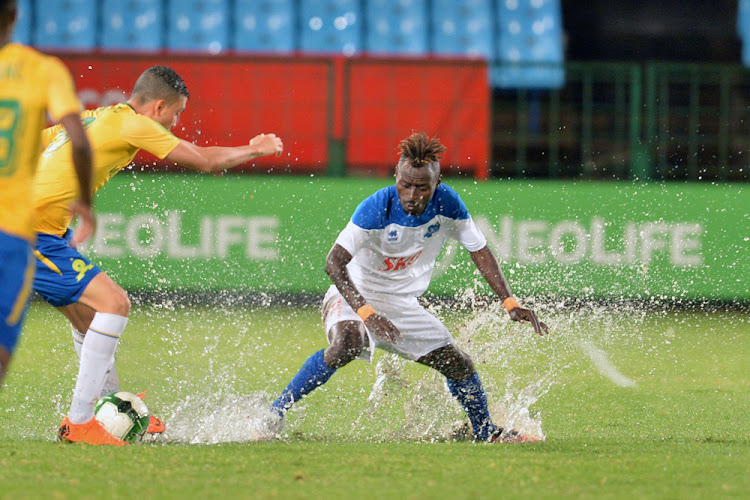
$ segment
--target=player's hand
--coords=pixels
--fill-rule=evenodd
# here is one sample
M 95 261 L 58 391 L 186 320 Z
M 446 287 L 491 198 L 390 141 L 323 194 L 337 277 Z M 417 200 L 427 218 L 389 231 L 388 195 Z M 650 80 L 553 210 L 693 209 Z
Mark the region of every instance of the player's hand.
M 255 147 L 255 157 L 262 157 L 274 154 L 278 157 L 283 151 L 283 143 L 281 139 L 274 134 L 259 134 L 250 140 L 249 145 Z
M 71 213 L 75 216 L 78 216 L 78 224 L 74 234 L 70 241 L 70 245 L 74 248 L 76 248 L 85 242 L 93 235 L 96 224 L 95 218 L 92 211 L 91 206 L 78 200 L 77 200 L 71 204 L 70 209 Z
M 368 317 L 365 324 L 370 333 L 371 333 L 376 337 L 390 343 L 397 344 L 397 339 L 401 339 L 401 334 L 396 326 L 389 320 L 385 317 L 375 313 Z
M 544 323 L 539 321 L 534 311 L 520 307 L 516 307 L 509 312 L 510 318 L 515 321 L 522 323 L 529 321 L 534 328 L 535 332 L 541 335 L 547 334 L 549 333 L 547 325 Z

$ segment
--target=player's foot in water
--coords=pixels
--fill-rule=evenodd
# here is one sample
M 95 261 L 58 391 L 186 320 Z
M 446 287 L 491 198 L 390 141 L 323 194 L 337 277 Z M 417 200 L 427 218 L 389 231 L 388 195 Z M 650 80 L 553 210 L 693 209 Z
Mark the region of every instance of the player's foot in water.
M 146 431 L 149 434 L 157 434 L 162 433 L 166 430 L 166 426 L 164 422 L 158 418 L 152 415 L 149 415 L 149 424 Z M 137 397 L 143 400 L 146 396 L 147 390 L 137 394 Z
M 529 435 L 522 434 L 515 430 L 510 430 L 505 433 L 502 428 L 498 428 L 488 442 L 491 443 L 500 443 L 504 444 L 517 443 L 532 443 L 542 441 L 539 439 Z
M 128 444 L 127 442 L 117 439 L 104 428 L 103 424 L 94 418 L 85 423 L 79 424 L 73 424 L 67 416 L 63 420 L 58 431 L 58 440 L 66 442 L 81 442 L 93 445 L 102 445 L 123 446 Z
M 262 423 L 264 430 L 264 437 L 260 440 L 268 440 L 279 439 L 284 426 L 285 416 L 288 409 L 275 404 L 270 406 L 265 414 L 262 418 Z

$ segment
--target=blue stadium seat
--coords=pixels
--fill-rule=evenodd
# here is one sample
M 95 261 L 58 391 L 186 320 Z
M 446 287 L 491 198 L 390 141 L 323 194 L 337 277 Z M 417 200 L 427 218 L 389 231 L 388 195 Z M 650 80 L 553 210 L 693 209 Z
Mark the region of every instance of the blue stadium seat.
M 737 35 L 744 41 L 750 38 L 750 0 L 738 0 Z
M 265 52 L 287 53 L 295 50 L 295 34 L 296 30 L 294 0 L 235 0 L 233 14 L 235 28 L 233 45 L 235 49 Z
M 206 52 L 217 54 L 229 48 L 229 0 L 167 0 L 167 30 L 166 45 L 168 49 Z
M 460 2 L 453 0 L 434 0 L 431 11 L 432 41 L 432 51 L 441 54 L 451 54 L 490 59 L 494 56 L 494 18 L 492 6 L 492 0 L 465 0 Z
M 18 0 L 17 4 L 18 12 L 18 16 L 13 33 L 12 40 L 15 42 L 29 45 L 31 44 L 32 24 L 32 0 Z
M 742 50 L 741 57 L 743 65 L 750 67 L 750 0 L 739 0 L 738 5 L 737 30 L 738 36 L 742 42 Z
M 36 0 L 34 12 L 35 20 L 32 37 L 36 46 L 44 48 L 87 49 L 94 49 L 97 45 L 97 0 Z
M 493 67 L 491 77 L 493 86 L 504 88 L 558 88 L 564 85 L 564 60 L 562 36 L 562 18 L 559 0 L 500 0 L 498 8 L 498 41 L 497 66 Z
M 160 50 L 163 45 L 162 36 L 164 29 L 164 11 L 162 2 L 150 0 L 101 0 L 102 20 L 101 47 L 108 49 L 143 50 Z
M 353 55 L 361 51 L 362 41 L 362 12 L 359 0 L 300 0 L 301 39 L 300 44 L 301 50 L 312 52 L 341 53 L 348 56 Z
M 368 0 L 366 4 L 365 17 L 367 24 L 367 32 L 365 40 L 365 48 L 368 52 L 383 54 L 401 54 L 420 55 L 428 52 L 427 22 L 427 0 Z

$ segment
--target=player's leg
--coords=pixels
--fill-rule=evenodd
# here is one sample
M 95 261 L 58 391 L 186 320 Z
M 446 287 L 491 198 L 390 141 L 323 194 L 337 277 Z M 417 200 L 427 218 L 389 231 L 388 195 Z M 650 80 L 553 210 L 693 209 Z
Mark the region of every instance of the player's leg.
M 398 327 L 402 337 L 396 345 L 384 344 L 378 346 L 437 370 L 446 377 L 450 392 L 459 402 L 466 412 L 472 425 L 474 438 L 478 440 L 489 440 L 497 431 L 497 427 L 492 423 L 489 413 L 486 394 L 469 355 L 457 347 L 449 331 L 441 321 L 422 306 L 416 298 L 401 298 L 390 297 L 387 301 L 371 301 L 377 311 L 385 311 L 391 321 Z
M 366 334 L 364 324 L 360 321 L 353 321 L 342 321 L 333 325 L 329 331 L 330 345 L 324 350 L 323 359 L 326 365 L 335 370 L 341 368 L 361 355 L 364 349 Z
M 71 332 L 75 350 L 80 359 L 86 334 L 90 325 L 94 318 L 96 311 L 86 305 L 79 303 L 75 303 L 57 308 L 71 322 Z M 120 384 L 114 360 L 108 371 L 106 380 L 100 394 L 100 397 L 109 394 L 120 391 Z
M 35 266 L 30 244 L 25 240 L 0 232 L 0 289 L 0 387 L 8 369 L 20 332 L 31 294 Z
M 130 309 L 130 302 L 125 291 L 104 273 L 100 272 L 92 279 L 78 299 L 79 303 L 96 311 L 86 332 L 82 346 L 79 371 L 70 412 L 68 416 L 72 423 L 81 423 L 89 421 L 93 416 L 94 407 L 104 385 L 108 372 L 114 361 L 114 354 L 120 337 L 127 323 Z
M 104 383 L 108 370 L 114 359 L 114 353 L 120 336 L 126 324 L 130 304 L 124 291 L 67 242 L 73 233 L 69 230 L 63 237 L 49 234 L 38 233 L 35 254 L 37 258 L 37 270 L 34 280 L 34 289 L 50 304 L 59 308 L 79 302 L 96 311 L 87 330 L 82 346 L 80 366 L 70 411 L 61 423 L 58 433 L 59 439 L 71 442 L 85 442 L 91 444 L 123 445 L 128 444 L 113 437 L 94 417 L 94 407 Z
M 487 396 L 477 372 L 469 355 L 461 350 L 453 344 L 436 349 L 416 360 L 418 362 L 435 369 L 446 377 L 448 389 L 461 405 L 469 418 L 472 426 L 474 439 L 478 441 L 487 441 L 495 443 L 510 443 L 535 442 L 534 438 L 522 435 L 516 429 L 505 430 L 492 422 L 489 412 Z
M 80 332 L 87 332 L 97 312 L 90 307 L 79 302 L 58 308 L 71 322 L 71 331 L 73 338 L 75 349 L 80 359 L 86 335 Z M 120 391 L 120 382 L 114 359 L 114 356 L 107 372 L 105 381 L 98 397 L 100 397 Z M 167 429 L 165 423 L 154 415 L 149 415 L 149 424 L 147 429 L 147 433 L 152 434 L 158 434 L 163 432 Z M 142 398 L 145 397 L 145 391 L 137 395 Z
M 339 293 L 335 286 L 331 286 L 323 299 L 323 322 L 329 344 L 328 348 L 320 350 L 308 358 L 295 376 L 272 405 L 272 410 L 282 418 L 294 403 L 327 381 L 337 369 L 347 364 L 362 353 L 365 347 L 366 335 L 364 324 Z
M 127 444 L 111 436 L 94 418 L 94 406 L 102 390 L 109 369 L 114 361 L 114 354 L 120 337 L 127 323 L 130 303 L 125 292 L 104 273 L 100 271 L 86 286 L 78 298 L 78 302 L 96 311 L 86 332 L 81 351 L 80 366 L 70 410 L 68 414 L 63 420 L 58 433 L 60 439 L 75 442 L 121 446 Z
M 470 357 L 453 344 L 436 349 L 416 361 L 438 371 L 446 377 L 449 390 L 462 406 L 471 423 L 475 440 L 482 441 L 488 440 L 498 433 L 498 429 L 492 421 L 489 413 L 487 396 Z
M 330 344 L 328 348 L 318 351 L 308 358 L 284 390 L 272 405 L 272 409 L 281 417 L 291 408 L 294 403 L 328 381 L 335 371 L 355 359 L 362 353 L 364 346 L 365 329 L 361 321 L 350 321 L 337 322 L 330 327 L 328 334 Z

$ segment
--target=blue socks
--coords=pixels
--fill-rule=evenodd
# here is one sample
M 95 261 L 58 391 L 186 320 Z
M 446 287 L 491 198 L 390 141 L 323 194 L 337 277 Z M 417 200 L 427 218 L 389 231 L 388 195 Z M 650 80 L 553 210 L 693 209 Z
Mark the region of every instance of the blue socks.
M 495 434 L 498 429 L 491 421 L 488 408 L 487 397 L 476 371 L 468 380 L 461 382 L 447 379 L 447 385 L 451 393 L 459 402 L 468 416 L 472 426 L 474 439 L 480 441 L 487 441 Z M 309 357 L 278 398 L 272 405 L 272 409 L 280 416 L 284 416 L 294 403 L 315 389 L 329 380 L 336 370 L 328 367 L 324 361 L 324 350 L 320 350 Z
M 282 417 L 290 409 L 294 402 L 298 401 L 304 396 L 326 382 L 333 374 L 336 370 L 328 367 L 324 361 L 324 350 L 320 350 L 308 358 L 294 377 L 278 398 L 272 405 L 272 409 Z
M 461 383 L 447 378 L 447 385 L 451 394 L 458 400 L 468 416 L 472 426 L 473 430 L 474 439 L 478 441 L 485 441 L 489 439 L 494 435 L 498 428 L 493 424 L 490 417 L 488 408 L 487 397 L 477 373 L 476 372 L 467 380 Z

